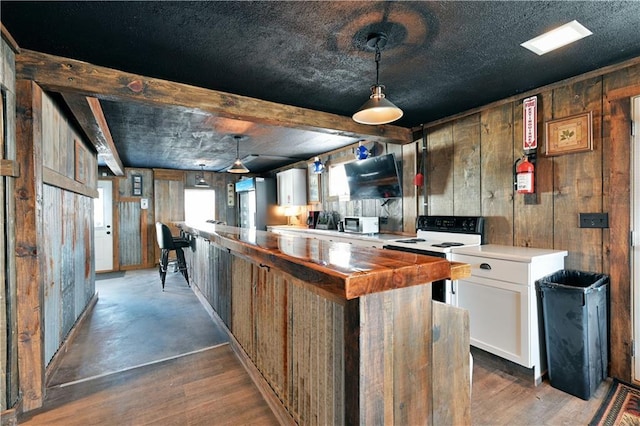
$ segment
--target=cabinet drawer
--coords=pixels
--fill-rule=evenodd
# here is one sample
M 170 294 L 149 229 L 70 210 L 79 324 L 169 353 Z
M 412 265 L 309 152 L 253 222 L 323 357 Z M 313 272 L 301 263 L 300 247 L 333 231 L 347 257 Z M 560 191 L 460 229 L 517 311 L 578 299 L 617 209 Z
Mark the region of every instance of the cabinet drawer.
M 471 265 L 471 275 L 479 277 L 525 285 L 529 285 L 529 275 L 530 263 L 519 262 L 459 254 L 452 254 L 452 255 L 452 261 L 463 262 Z

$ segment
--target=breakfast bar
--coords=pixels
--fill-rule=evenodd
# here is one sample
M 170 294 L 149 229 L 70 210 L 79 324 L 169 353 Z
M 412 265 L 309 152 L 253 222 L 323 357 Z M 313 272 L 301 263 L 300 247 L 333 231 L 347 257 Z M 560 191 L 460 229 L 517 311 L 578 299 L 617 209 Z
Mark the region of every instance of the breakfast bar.
M 228 329 L 233 347 L 282 423 L 313 424 L 470 424 L 470 382 L 468 316 L 466 311 L 432 301 L 430 281 L 447 278 L 456 279 L 470 276 L 469 265 L 450 262 L 444 259 L 416 254 L 383 250 L 315 239 L 220 225 L 175 223 L 191 242 L 185 253 L 194 290 Z

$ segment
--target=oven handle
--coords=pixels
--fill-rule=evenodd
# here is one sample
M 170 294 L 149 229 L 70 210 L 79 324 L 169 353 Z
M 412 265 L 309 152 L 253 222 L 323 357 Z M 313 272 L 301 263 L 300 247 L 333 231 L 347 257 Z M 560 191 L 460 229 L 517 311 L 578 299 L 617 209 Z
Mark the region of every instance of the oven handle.
M 481 269 L 490 270 L 492 269 L 490 264 L 486 263 L 481 263 L 480 266 Z

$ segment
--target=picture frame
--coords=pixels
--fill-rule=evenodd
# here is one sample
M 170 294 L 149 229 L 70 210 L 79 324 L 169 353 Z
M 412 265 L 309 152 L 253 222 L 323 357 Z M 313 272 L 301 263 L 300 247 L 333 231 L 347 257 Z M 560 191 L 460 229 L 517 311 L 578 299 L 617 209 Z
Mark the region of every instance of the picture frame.
M 313 163 L 308 168 L 308 203 L 317 203 L 321 202 L 320 195 L 320 174 L 314 173 L 313 168 Z
M 75 170 L 74 175 L 74 179 L 78 182 L 83 184 L 87 184 L 87 168 L 86 151 L 84 145 L 79 140 L 74 140 Z
M 143 179 L 142 175 L 140 175 L 134 174 L 136 175 L 132 175 L 132 196 L 142 196 L 143 188 Z
M 578 114 L 563 118 L 552 120 L 545 122 L 545 156 L 553 156 L 589 151 L 593 150 L 592 119 L 592 111 Z

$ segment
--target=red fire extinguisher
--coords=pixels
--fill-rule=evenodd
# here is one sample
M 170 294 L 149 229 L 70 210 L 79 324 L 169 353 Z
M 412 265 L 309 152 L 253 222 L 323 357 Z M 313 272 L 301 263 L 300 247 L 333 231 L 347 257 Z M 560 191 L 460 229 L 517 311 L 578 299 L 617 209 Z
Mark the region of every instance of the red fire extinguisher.
M 527 157 L 525 154 L 523 157 L 517 160 L 514 165 L 516 178 L 515 179 L 516 192 L 523 194 L 530 194 L 534 193 L 534 167 L 533 163 L 529 162 Z

